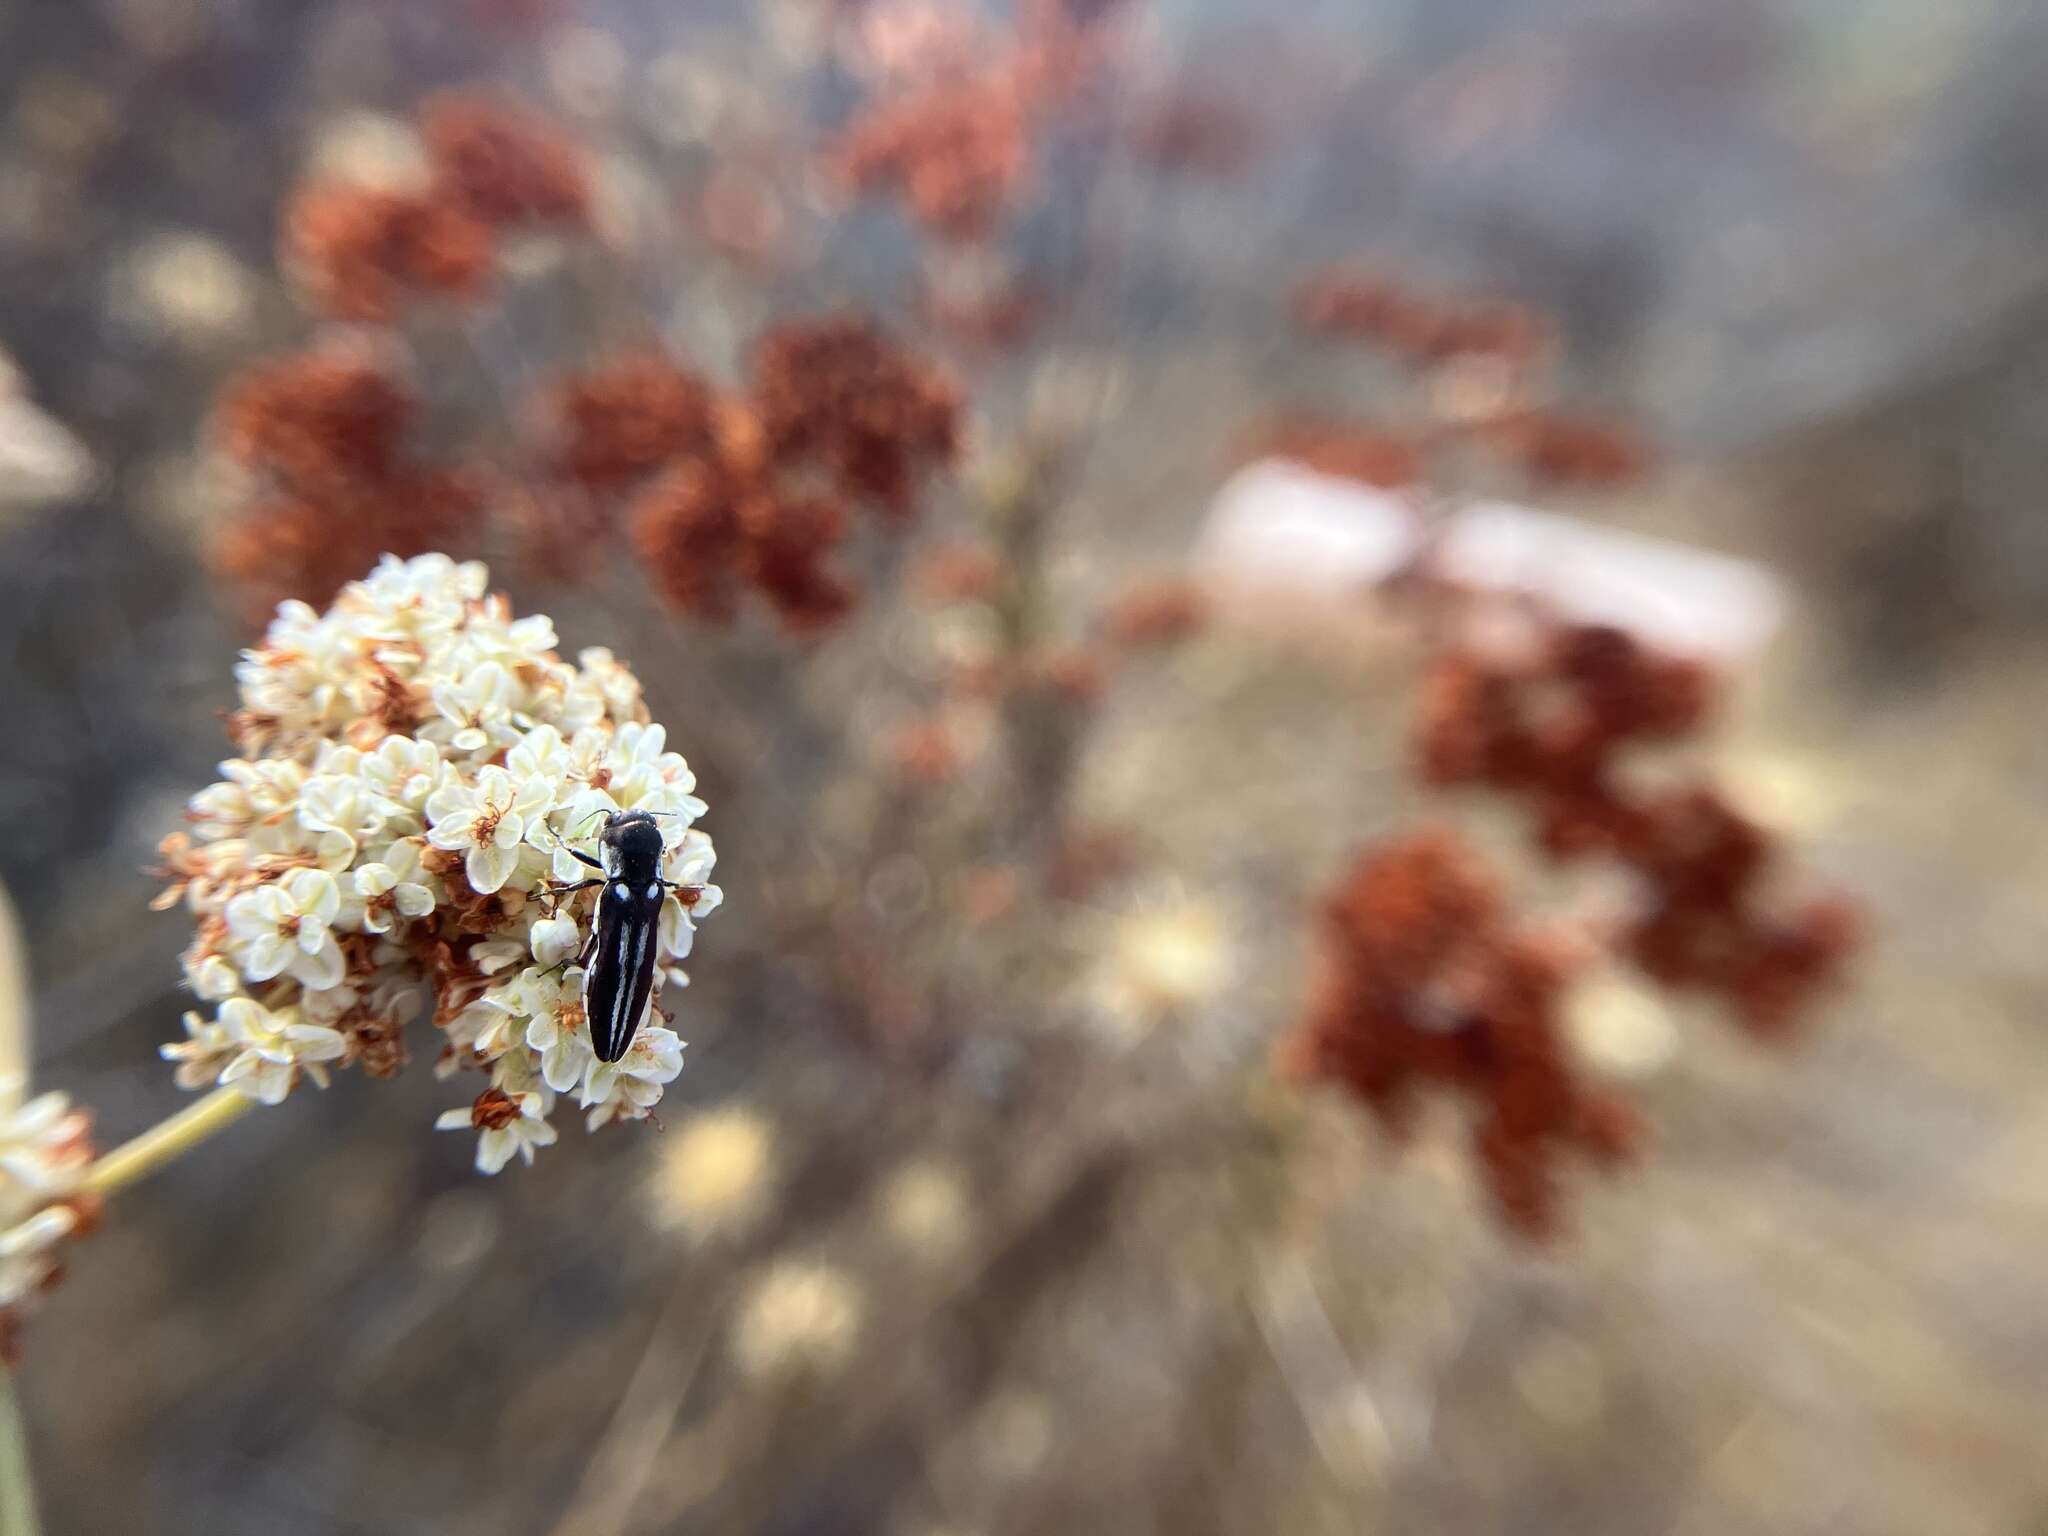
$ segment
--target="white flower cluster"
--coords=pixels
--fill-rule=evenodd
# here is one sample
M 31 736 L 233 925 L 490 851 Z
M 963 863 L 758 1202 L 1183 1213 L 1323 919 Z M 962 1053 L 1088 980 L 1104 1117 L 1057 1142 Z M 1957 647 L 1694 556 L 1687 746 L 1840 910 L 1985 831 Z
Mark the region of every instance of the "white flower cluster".
M 24 1083 L 17 1077 L 0 1079 L 0 1352 L 5 1352 L 7 1319 L 23 1310 L 56 1274 L 55 1248 L 78 1229 L 83 1219 L 80 1205 L 68 1202 L 92 1156 L 86 1115 L 71 1109 L 64 1094 L 51 1093 L 23 1102 Z
M 718 905 L 711 840 L 690 825 L 705 809 L 688 766 L 647 718 L 636 678 L 607 651 L 593 648 L 564 663 L 548 618 L 513 619 L 480 565 L 431 554 L 403 562 L 388 556 L 366 581 L 347 586 L 326 613 L 289 602 L 236 670 L 244 708 L 233 718 L 240 755 L 189 804 L 190 831 L 165 840 L 165 870 L 199 922 L 184 961 L 187 983 L 215 1012 L 186 1016 L 186 1039 L 162 1048 L 183 1087 L 231 1084 L 253 1099 L 275 1104 L 306 1078 L 324 1085 L 329 1062 L 387 1075 L 403 1062 L 402 1028 L 428 990 L 444 1043 L 438 1071 L 482 1068 L 490 1082 L 472 1106 L 441 1116 L 441 1127 L 479 1130 L 478 1168 L 490 1173 L 556 1139 L 548 1119 L 557 1095 L 575 1092 L 589 1126 L 645 1117 L 681 1069 L 682 1041 L 659 1023 L 645 1021 L 621 1062 L 596 1061 L 582 1007 L 585 897 L 556 911 L 547 887 L 586 876 L 570 845 L 592 850 L 607 813 L 636 809 L 660 813 L 667 842 L 663 874 L 683 889 L 669 895 L 660 923 L 661 982 L 682 985 L 696 921 Z

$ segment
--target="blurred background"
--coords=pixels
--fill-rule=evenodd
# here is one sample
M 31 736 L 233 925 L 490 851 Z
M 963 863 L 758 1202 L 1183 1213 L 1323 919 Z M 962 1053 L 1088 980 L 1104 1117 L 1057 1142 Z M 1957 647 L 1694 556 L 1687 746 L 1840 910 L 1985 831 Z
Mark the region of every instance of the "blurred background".
M 1654 1129 L 1641 1163 L 1573 1190 L 1568 1230 L 1540 1246 L 1502 1230 L 1449 1110 L 1398 1144 L 1342 1097 L 1276 1085 L 1264 1062 L 1303 1006 L 1315 900 L 1348 854 L 1430 803 L 1405 769 L 1413 658 L 1368 603 L 1310 621 L 1255 608 L 1113 682 L 1057 765 L 1071 827 L 1016 910 L 990 851 L 881 769 L 932 672 L 976 643 L 978 616 L 875 598 L 847 630 L 806 648 L 759 624 L 715 632 L 659 609 L 625 548 L 575 591 L 481 543 L 520 607 L 630 659 L 703 785 L 729 905 L 702 933 L 679 1020 L 690 1062 L 651 1126 L 582 1137 L 488 1182 L 431 1122 L 450 1097 L 426 1069 L 294 1095 L 122 1198 L 32 1327 L 18 1383 L 51 1532 L 1110 1532 L 2037 1533 L 2048 1529 L 2048 1324 L 2037 1279 L 2048 1250 L 2048 746 L 2039 705 L 2048 676 L 2048 264 L 2048 14 L 2019 0 L 1127 1 L 1120 12 L 1110 124 L 1175 121 L 1183 135 L 1047 130 L 1031 201 L 995 252 L 935 256 L 898 211 L 823 188 L 813 159 L 874 88 L 877 1 L 9 0 L 0 9 L 0 340 L 17 374 L 0 433 L 0 867 L 28 936 L 38 1086 L 69 1091 L 116 1142 L 176 1107 L 157 1044 L 177 1032 L 182 915 L 148 911 L 156 846 L 220 757 L 246 611 L 206 560 L 228 489 L 203 431 L 215 387 L 310 329 L 276 256 L 279 213 L 309 171 L 378 177 L 416 153 L 407 123 L 425 92 L 486 83 L 552 114 L 598 154 L 607 242 L 629 256 L 585 315 L 575 254 L 537 248 L 469 336 L 470 389 L 507 396 L 636 328 L 724 372 L 769 321 L 856 305 L 914 332 L 929 315 L 908 275 L 1043 295 L 1027 341 L 950 353 L 973 403 L 964 473 L 927 496 L 913 542 L 947 540 L 1007 443 L 1056 422 L 1065 448 L 1042 533 L 1043 622 L 1072 633 L 1132 579 L 1189 561 L 1249 424 L 1285 410 L 1352 411 L 1385 381 L 1289 324 L 1298 282 L 1361 255 L 1431 292 L 1504 295 L 1548 317 L 1570 398 L 1637 423 L 1662 452 L 1647 481 L 1567 510 L 1755 563 L 1785 585 L 1787 611 L 1704 750 L 1736 799 L 1869 910 L 1872 940 L 1797 1044 L 1767 1049 L 1619 973 L 1572 1004 Z M 871 594 L 902 586 L 894 545 L 863 552 Z M 963 890 L 1006 915 L 992 936 L 962 938 Z

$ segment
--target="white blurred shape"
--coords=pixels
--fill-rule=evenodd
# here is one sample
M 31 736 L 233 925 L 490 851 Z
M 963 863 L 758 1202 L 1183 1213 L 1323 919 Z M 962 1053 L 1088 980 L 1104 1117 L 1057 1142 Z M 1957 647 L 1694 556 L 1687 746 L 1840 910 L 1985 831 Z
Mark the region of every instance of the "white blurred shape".
M 0 352 L 0 513 L 41 506 L 70 499 L 86 490 L 94 476 L 94 463 L 84 446 L 70 431 L 26 397 L 18 371 L 4 352 Z
M 1572 517 L 1503 502 L 1483 502 L 1458 510 L 1450 520 L 1439 555 L 1442 574 L 1472 588 L 1534 596 L 1569 618 L 1621 627 L 1659 648 L 1715 658 L 1736 658 L 1758 651 L 1782 621 L 1786 597 L 1776 578 L 1752 563 L 1656 538 L 1598 526 Z M 1196 553 L 1199 568 L 1222 583 L 1292 587 L 1309 596 L 1341 597 L 1361 591 L 1395 573 L 1417 548 L 1415 513 L 1399 495 L 1281 461 L 1252 463 L 1229 480 L 1215 498 Z

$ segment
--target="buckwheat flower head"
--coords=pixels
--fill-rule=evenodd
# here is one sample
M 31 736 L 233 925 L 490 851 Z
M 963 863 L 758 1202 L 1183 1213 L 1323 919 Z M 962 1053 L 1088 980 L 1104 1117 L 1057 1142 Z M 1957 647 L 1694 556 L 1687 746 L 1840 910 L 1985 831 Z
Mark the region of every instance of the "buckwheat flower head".
M 568 849 L 592 850 L 604 816 L 631 809 L 658 813 L 667 840 L 663 875 L 678 885 L 660 916 L 657 986 L 682 985 L 697 923 L 719 905 L 712 840 L 691 824 L 706 811 L 687 763 L 647 715 L 633 673 L 603 649 L 565 661 L 546 617 L 515 618 L 481 566 L 430 555 L 383 562 L 324 611 L 289 601 L 236 669 L 242 707 L 230 718 L 237 755 L 189 802 L 188 828 L 164 841 L 165 905 L 183 901 L 197 921 L 183 964 L 188 986 L 207 1007 L 186 1016 L 184 1038 L 162 1047 L 181 1087 L 232 1086 L 259 1103 L 278 1103 L 307 1080 L 324 1087 L 330 1065 L 387 1076 L 405 1062 L 404 1029 L 429 997 L 442 1074 L 478 1071 L 481 1092 L 437 1123 L 479 1131 L 477 1167 L 490 1173 L 553 1142 L 556 1096 L 574 1091 L 591 1127 L 648 1116 L 681 1069 L 683 1042 L 659 1020 L 646 1020 L 621 1062 L 597 1062 L 583 1014 L 581 956 L 593 917 L 589 893 L 558 900 L 549 889 L 588 874 Z
M 79 1177 L 92 1158 L 88 1116 L 71 1108 L 65 1095 L 53 1092 L 24 1101 L 24 1085 L 19 1077 L 0 1078 L 0 1360 L 11 1356 L 14 1331 L 33 1300 L 59 1277 L 55 1247 L 88 1226 L 92 1209 L 86 1196 L 74 1198 Z

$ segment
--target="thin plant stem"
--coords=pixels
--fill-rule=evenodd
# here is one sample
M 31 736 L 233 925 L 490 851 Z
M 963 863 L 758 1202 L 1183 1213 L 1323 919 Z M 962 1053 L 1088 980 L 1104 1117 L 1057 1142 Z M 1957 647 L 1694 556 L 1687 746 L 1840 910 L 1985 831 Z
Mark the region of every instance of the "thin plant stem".
M 249 1109 L 253 1102 L 232 1087 L 216 1089 L 205 1097 L 95 1161 L 82 1178 L 81 1190 L 103 1196 L 112 1194 L 144 1178 L 225 1128 Z
M 0 1366 L 0 1536 L 40 1536 L 41 1528 L 37 1512 L 24 1429 L 15 1394 L 12 1371 Z

